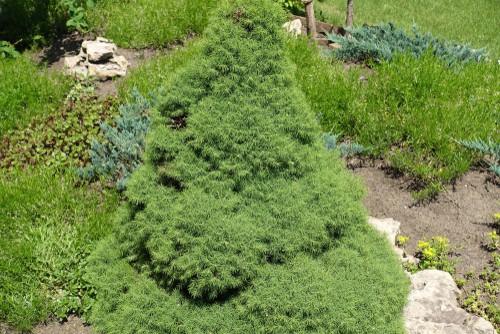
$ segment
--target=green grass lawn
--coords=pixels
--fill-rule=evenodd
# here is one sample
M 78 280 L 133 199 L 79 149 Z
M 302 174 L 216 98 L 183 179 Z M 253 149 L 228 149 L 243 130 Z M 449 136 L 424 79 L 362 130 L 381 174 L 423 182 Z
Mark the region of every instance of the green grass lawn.
M 396 168 L 415 179 L 419 198 L 435 195 L 441 189 L 443 184 L 466 172 L 474 162 L 478 161 L 477 155 L 457 144 L 455 140 L 479 138 L 483 140 L 500 141 L 498 97 L 500 84 L 500 66 L 489 63 L 473 63 L 453 68 L 448 67 L 435 57 L 429 54 L 417 59 L 409 55 L 397 55 L 392 62 L 385 62 L 368 73 L 362 68 L 347 70 L 338 62 L 333 63 L 318 54 L 316 49 L 299 40 L 289 42 L 289 53 L 297 66 L 296 77 L 320 121 L 325 132 L 340 133 L 346 138 L 371 147 L 371 155 L 388 159 Z M 359 79 L 362 74 L 367 77 L 366 82 Z
M 63 177 L 47 169 L 31 172 L 21 171 L 5 174 L 0 171 L 0 232 L 2 236 L 0 240 L 0 315 L 0 321 L 5 321 L 19 330 L 28 330 L 51 314 L 63 318 L 70 313 L 82 313 L 90 307 L 95 297 L 93 289 L 83 277 L 86 266 L 86 258 L 92 249 L 95 241 L 109 233 L 112 226 L 111 215 L 119 202 L 116 192 L 83 186 L 75 186 L 76 178 L 71 171 Z
M 61 106 L 67 93 L 69 90 L 72 79 L 64 77 L 56 72 L 48 72 L 45 68 L 35 65 L 29 56 L 22 56 L 16 59 L 0 59 L 0 138 L 9 130 L 23 127 L 28 124 L 32 117 L 49 113 Z
M 188 33 L 201 33 L 208 22 L 210 10 L 218 3 L 214 0 L 192 0 L 188 1 L 178 0 L 131 0 L 127 1 L 117 0 L 101 0 L 87 15 L 91 29 L 104 32 L 104 36 L 113 39 L 119 46 L 133 48 L 143 48 L 148 46 L 163 47 L 176 41 L 185 39 Z
M 440 36 L 463 43 L 471 43 L 472 47 L 477 48 L 487 47 L 491 51 L 493 60 L 497 60 L 500 56 L 500 40 L 498 34 L 498 28 L 500 24 L 500 2 L 496 0 L 479 0 L 475 1 L 465 0 L 405 0 L 397 2 L 386 0 L 359 1 L 355 0 L 354 26 L 366 24 L 374 25 L 390 21 L 401 27 L 410 31 L 415 23 L 421 32 L 430 32 L 436 36 Z M 332 23 L 345 26 L 346 0 L 318 0 L 314 2 L 318 18 L 323 18 Z

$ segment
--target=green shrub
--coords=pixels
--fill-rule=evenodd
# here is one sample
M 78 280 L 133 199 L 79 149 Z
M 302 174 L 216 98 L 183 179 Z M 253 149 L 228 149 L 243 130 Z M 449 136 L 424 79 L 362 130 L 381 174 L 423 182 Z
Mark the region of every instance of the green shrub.
M 302 39 L 289 41 L 288 53 L 297 67 L 296 77 L 315 113 L 319 115 L 323 130 L 344 134 L 362 145 L 371 147 L 370 155 L 387 158 L 398 169 L 413 179 L 418 190 L 417 197 L 434 195 L 442 189 L 442 185 L 467 171 L 478 159 L 477 155 L 463 148 L 455 140 L 474 138 L 500 140 L 498 129 L 500 116 L 497 100 L 497 88 L 500 84 L 500 66 L 487 63 L 470 63 L 457 68 L 450 68 L 428 53 L 416 60 L 412 55 L 398 55 L 390 62 L 385 62 L 375 68 L 373 73 L 363 73 L 364 69 L 345 70 L 341 63 L 330 64 L 319 56 L 316 49 L 308 46 Z M 363 74 L 368 80 L 359 80 Z
M 0 41 L 0 59 L 3 58 L 14 58 L 12 59 L 18 58 L 20 57 L 20 53 L 17 51 L 16 51 L 14 46 L 10 43 L 6 41 Z
M 475 49 L 486 46 L 495 55 L 494 61 L 500 56 L 500 43 L 498 43 L 498 2 L 487 0 L 442 0 L 438 1 L 432 0 L 401 0 L 396 2 L 389 0 L 373 0 L 369 1 L 355 1 L 354 26 L 360 26 L 364 24 L 374 25 L 384 22 L 392 21 L 398 26 L 410 31 L 415 24 L 436 36 L 442 36 L 449 40 L 453 40 L 463 44 L 471 43 Z M 317 13 L 321 13 L 327 22 L 344 26 L 346 17 L 346 0 L 316 0 L 314 6 Z
M 491 170 L 500 177 L 500 142 L 494 142 L 490 139 L 486 141 L 479 139 L 473 140 L 462 140 L 456 141 L 461 145 L 465 147 L 478 152 L 482 154 L 487 160 Z
M 211 9 L 220 1 L 212 0 L 172 0 L 168 1 L 160 0 L 102 0 L 88 12 L 89 25 L 95 30 L 104 32 L 105 36 L 112 39 L 117 44 L 124 47 L 143 48 L 152 45 L 156 47 L 164 47 L 178 40 L 184 40 L 190 33 L 201 33 L 206 26 Z
M 425 54 L 430 50 L 436 57 L 450 65 L 462 64 L 467 63 L 472 61 L 477 62 L 486 60 L 487 55 L 483 49 L 474 50 L 468 45 L 460 45 L 454 42 L 449 42 L 442 38 L 435 38 L 429 33 L 424 35 L 419 32 L 416 26 L 414 26 L 412 36 L 407 34 L 406 31 L 397 27 L 392 22 L 375 27 L 365 26 L 359 28 L 347 29 L 351 36 L 347 37 L 331 34 L 327 34 L 330 41 L 340 43 L 342 47 L 331 52 L 334 56 L 344 61 L 364 62 L 373 61 L 379 63 L 385 60 L 391 60 L 396 53 L 403 53 L 407 52 L 418 58 Z
M 48 115 L 34 118 L 27 128 L 10 132 L 5 136 L 0 144 L 0 168 L 24 168 L 37 165 L 56 167 L 67 167 L 71 166 L 82 167 L 86 165 L 90 159 L 88 151 L 92 138 L 103 139 L 103 134 L 99 129 L 99 125 L 111 116 L 118 115 L 118 109 L 113 98 L 102 101 L 98 99 L 94 92 L 94 87 L 77 83 L 69 93 L 63 107 L 56 112 Z
M 279 26 L 285 17 L 278 5 L 268 0 L 236 0 L 222 6 L 205 32 L 199 56 L 167 79 L 147 140 L 144 164 L 132 174 L 125 193 L 128 199 L 116 216 L 116 234 L 100 244 L 91 257 L 89 279 L 96 285 L 98 300 L 90 315 L 97 331 L 108 333 L 297 333 L 314 332 L 337 333 L 403 333 L 402 311 L 407 291 L 407 282 L 401 267 L 384 238 L 368 226 L 361 201 L 363 193 L 360 183 L 346 171 L 338 157 L 325 151 L 316 119 L 294 82 L 292 66 L 284 53 L 284 34 Z
M 71 80 L 53 71 L 49 72 L 44 68 L 37 67 L 28 56 L 22 56 L 15 59 L 0 59 L 0 138 L 9 130 L 22 128 L 29 123 L 32 118 L 36 115 L 44 115 L 56 109 L 61 104 L 70 88 Z
M 148 113 L 154 103 L 140 95 L 138 91 L 134 89 L 131 95 L 131 101 L 125 105 L 119 106 L 120 116 L 115 118 L 113 125 L 105 123 L 101 123 L 101 130 L 105 138 L 101 141 L 93 140 L 91 144 L 90 155 L 91 165 L 78 169 L 78 175 L 86 180 L 93 179 L 98 177 L 105 178 L 116 184 L 118 190 L 124 190 L 130 173 L 138 167 L 142 162 L 142 156 L 145 146 L 145 137 L 149 128 L 150 121 Z M 154 101 L 154 95 L 150 98 Z
M 94 248 L 95 242 L 111 231 L 110 215 L 117 207 L 118 197 L 114 192 L 86 187 L 74 187 L 77 180 L 70 172 L 65 176 L 55 176 L 52 170 L 39 171 L 16 171 L 6 175 L 0 173 L 0 205 L 2 213 L 0 217 L 0 287 L 0 321 L 6 322 L 19 330 L 29 331 L 35 323 L 44 320 L 50 315 L 63 318 L 72 313 L 82 314 L 92 305 L 95 294 L 92 286 L 83 277 L 85 273 L 87 255 Z

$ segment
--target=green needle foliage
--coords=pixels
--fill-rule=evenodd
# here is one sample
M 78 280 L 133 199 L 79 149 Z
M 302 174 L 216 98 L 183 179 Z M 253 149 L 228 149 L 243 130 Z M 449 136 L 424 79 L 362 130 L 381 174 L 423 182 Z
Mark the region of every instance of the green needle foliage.
M 116 215 L 116 233 L 100 245 L 90 258 L 89 279 L 96 285 L 98 300 L 89 317 L 96 330 L 108 334 L 121 333 L 403 333 L 402 311 L 407 291 L 407 279 L 385 239 L 367 226 L 362 205 L 363 188 L 343 167 L 337 155 L 326 152 L 315 117 L 294 81 L 292 64 L 285 55 L 284 35 L 279 24 L 286 19 L 278 4 L 269 0 L 236 0 L 222 4 L 207 29 L 198 57 L 170 77 L 166 83 L 158 110 L 153 112 L 151 128 L 147 136 L 144 164 L 131 175 L 125 193 L 128 199 Z
M 460 45 L 455 42 L 450 42 L 442 38 L 433 37 L 430 33 L 425 34 L 421 34 L 416 26 L 413 27 L 413 34 L 409 34 L 404 30 L 396 27 L 392 22 L 375 27 L 365 26 L 348 30 L 350 34 L 349 38 L 332 34 L 327 34 L 330 41 L 340 43 L 343 47 L 332 51 L 334 56 L 344 61 L 358 61 L 362 62 L 373 61 L 380 63 L 384 60 L 392 60 L 394 53 L 402 53 L 409 52 L 416 58 L 423 56 L 430 50 L 438 58 L 451 66 L 471 62 L 477 62 L 484 61 L 488 55 L 484 49 L 476 50 L 472 49 L 469 45 Z

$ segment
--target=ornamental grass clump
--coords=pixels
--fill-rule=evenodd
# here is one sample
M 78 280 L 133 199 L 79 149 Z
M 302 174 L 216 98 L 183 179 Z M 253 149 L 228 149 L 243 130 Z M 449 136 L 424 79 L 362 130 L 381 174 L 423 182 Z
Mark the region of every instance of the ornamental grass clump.
M 316 119 L 294 80 L 294 69 L 284 52 L 284 34 L 279 26 L 286 18 L 277 4 L 269 0 L 238 0 L 225 3 L 220 7 L 206 30 L 199 57 L 171 76 L 164 86 L 158 109 L 152 111 L 152 124 L 147 136 L 143 165 L 133 173 L 127 184 L 127 200 L 117 215 L 115 235 L 101 243 L 90 259 L 89 278 L 96 286 L 98 300 L 89 317 L 96 330 L 105 333 L 372 333 L 403 333 L 402 312 L 407 291 L 407 282 L 400 265 L 384 239 L 367 226 L 362 205 L 363 190 L 359 182 L 346 171 L 336 154 L 326 153 Z

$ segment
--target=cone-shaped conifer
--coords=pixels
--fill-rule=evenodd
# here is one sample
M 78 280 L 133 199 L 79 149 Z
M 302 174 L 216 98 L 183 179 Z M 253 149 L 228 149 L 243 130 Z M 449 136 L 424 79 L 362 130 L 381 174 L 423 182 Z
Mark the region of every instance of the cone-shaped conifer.
M 220 7 L 206 31 L 198 59 L 173 75 L 164 86 L 164 92 L 147 138 L 145 162 L 131 177 L 126 193 L 128 200 L 119 213 L 117 233 L 96 251 L 91 260 L 92 280 L 97 286 L 99 300 L 91 316 L 99 330 L 109 333 L 297 333 L 308 331 L 335 333 L 337 329 L 362 327 L 352 309 L 339 311 L 350 302 L 334 299 L 338 294 L 353 288 L 361 270 L 385 282 L 378 284 L 361 283 L 358 291 L 375 290 L 352 302 L 367 302 L 370 327 L 375 317 L 388 312 L 380 326 L 398 328 L 405 289 L 401 270 L 382 238 L 372 237 L 367 245 L 351 245 L 354 253 L 348 256 L 349 251 L 341 242 L 372 231 L 367 228 L 361 202 L 363 192 L 360 184 L 345 171 L 337 156 L 324 150 L 317 121 L 294 81 L 294 69 L 284 52 L 284 34 L 279 25 L 286 20 L 278 5 L 269 0 L 235 0 Z M 369 252 L 390 258 L 365 270 L 362 265 L 349 273 L 350 265 L 360 263 Z M 379 289 L 390 290 L 382 302 Z M 384 304 L 390 309 L 379 313 Z M 380 302 L 374 309 L 368 304 Z M 333 320 L 336 316 L 349 318 Z

